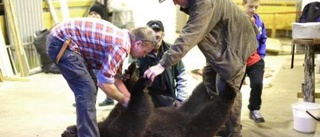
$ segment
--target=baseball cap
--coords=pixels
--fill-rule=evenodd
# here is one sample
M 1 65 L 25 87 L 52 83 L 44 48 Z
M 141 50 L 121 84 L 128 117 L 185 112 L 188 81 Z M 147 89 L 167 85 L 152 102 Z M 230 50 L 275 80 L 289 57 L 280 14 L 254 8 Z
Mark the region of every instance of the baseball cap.
M 164 31 L 164 28 L 162 22 L 159 20 L 151 20 L 147 23 L 147 27 L 148 26 L 154 30 L 157 31 L 157 30 L 160 31 Z

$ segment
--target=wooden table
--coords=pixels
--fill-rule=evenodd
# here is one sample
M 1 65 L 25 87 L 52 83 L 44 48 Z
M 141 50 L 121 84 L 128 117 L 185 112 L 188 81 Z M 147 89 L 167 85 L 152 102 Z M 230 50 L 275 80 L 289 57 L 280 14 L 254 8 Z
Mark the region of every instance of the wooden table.
M 320 39 L 316 39 L 312 38 L 308 39 L 307 38 L 303 39 L 294 39 L 292 40 L 293 44 L 296 44 L 305 45 L 305 49 L 304 68 L 304 84 L 302 84 L 302 92 L 304 101 L 309 102 L 315 102 L 315 67 L 314 63 L 315 51 L 314 45 L 319 44 L 320 44 Z M 299 97 L 299 94 L 298 95 Z

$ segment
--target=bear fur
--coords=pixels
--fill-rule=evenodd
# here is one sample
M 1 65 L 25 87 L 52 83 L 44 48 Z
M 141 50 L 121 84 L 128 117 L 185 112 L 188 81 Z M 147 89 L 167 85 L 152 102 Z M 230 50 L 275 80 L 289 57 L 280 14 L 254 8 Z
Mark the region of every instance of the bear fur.
M 187 101 L 179 108 L 168 107 L 154 108 L 153 104 L 149 95 L 147 92 L 153 92 L 146 89 L 151 83 L 148 79 L 142 78 L 136 80 L 138 75 L 136 75 L 137 71 L 135 63 L 132 63 L 129 67 L 128 71 L 132 78 L 125 83 L 131 94 L 130 101 L 126 109 L 119 102 L 110 113 L 108 117 L 103 121 L 99 122 L 98 125 L 101 137 L 213 137 L 218 132 L 220 127 L 224 124 L 233 105 L 238 89 L 233 85 L 227 82 L 225 90 L 218 96 L 214 98 L 210 98 L 203 83 L 201 83 L 196 87 Z M 62 134 L 62 137 L 77 137 L 77 130 L 75 125 L 73 126 L 69 126 L 66 131 Z

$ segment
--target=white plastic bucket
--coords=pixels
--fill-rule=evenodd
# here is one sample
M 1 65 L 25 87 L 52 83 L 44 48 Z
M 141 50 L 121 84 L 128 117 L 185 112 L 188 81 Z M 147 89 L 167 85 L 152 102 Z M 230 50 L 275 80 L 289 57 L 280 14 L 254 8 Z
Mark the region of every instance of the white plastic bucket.
M 300 132 L 307 133 L 311 133 L 315 132 L 317 124 L 317 121 L 309 115 L 306 111 L 307 111 L 313 115 L 315 117 L 319 117 L 320 115 L 320 105 L 315 103 L 307 102 L 297 102 L 293 104 L 292 103 L 293 113 L 294 120 L 293 118 L 294 125 L 294 129 Z

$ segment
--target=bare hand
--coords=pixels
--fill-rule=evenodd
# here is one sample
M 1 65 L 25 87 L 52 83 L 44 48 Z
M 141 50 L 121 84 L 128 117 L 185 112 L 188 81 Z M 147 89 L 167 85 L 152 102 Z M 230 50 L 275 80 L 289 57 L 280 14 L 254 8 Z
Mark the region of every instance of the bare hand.
M 121 102 L 122 106 L 127 107 L 130 99 L 130 97 L 124 96 L 121 101 L 120 104 Z
M 164 69 L 161 64 L 157 64 L 157 65 L 151 67 L 144 72 L 144 77 L 147 78 L 148 78 L 152 81 L 153 81 L 155 77 L 162 73 L 164 70 Z

